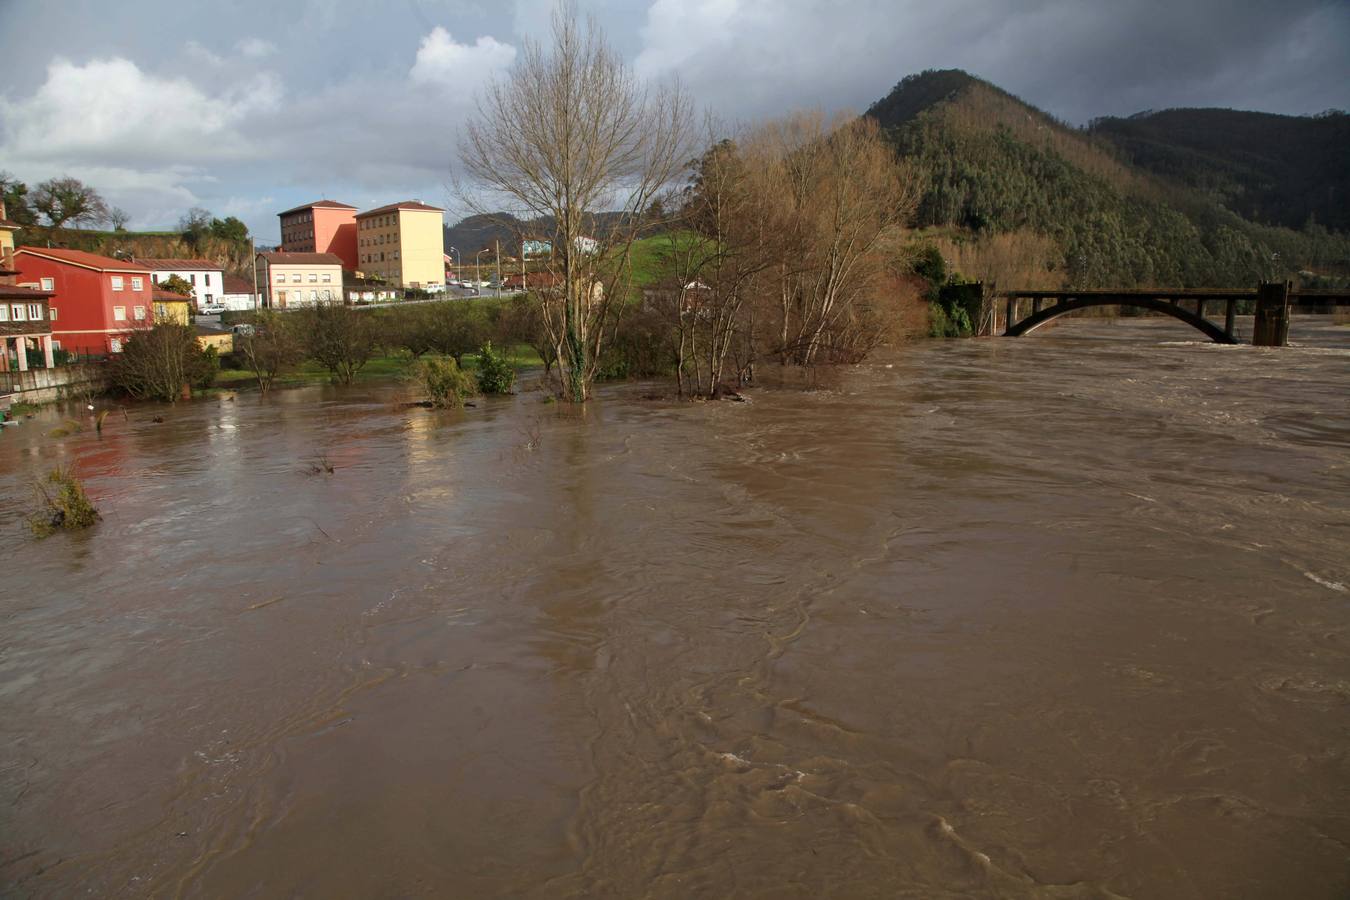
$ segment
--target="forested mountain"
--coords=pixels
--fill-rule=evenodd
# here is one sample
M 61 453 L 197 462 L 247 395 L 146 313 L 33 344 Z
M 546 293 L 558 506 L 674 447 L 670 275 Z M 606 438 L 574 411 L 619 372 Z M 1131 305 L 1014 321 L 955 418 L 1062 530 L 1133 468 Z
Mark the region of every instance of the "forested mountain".
M 547 217 L 531 220 L 522 220 L 508 213 L 493 213 L 470 216 L 444 229 L 444 245 L 448 253 L 451 247 L 457 248 L 462 260 L 469 262 L 478 251 L 486 249 L 495 250 L 495 242 L 499 242 L 502 255 L 517 255 L 522 237 L 550 238 L 554 231 L 553 219 Z M 621 213 L 601 213 L 594 216 L 589 228 L 593 237 L 602 238 L 610 231 Z
M 1338 231 L 1350 230 L 1350 114 L 1330 112 L 1308 118 L 1224 109 L 1170 109 L 1122 118 L 1106 117 L 1093 121 L 1088 132 L 1116 146 L 1131 164 L 1199 190 L 1250 220 L 1299 228 L 1311 220 Z
M 444 244 L 447 254 L 453 248 L 457 249 L 462 261 L 467 259 L 471 262 L 474 254 L 483 249 L 495 249 L 496 242 L 500 242 L 502 254 L 514 255 L 517 249 L 518 235 L 525 230 L 525 223 L 507 213 L 481 214 L 470 216 L 451 226 L 446 226 L 444 230 Z
M 917 225 L 938 230 L 947 242 L 997 245 L 1004 255 L 1017 257 L 1019 244 L 1035 248 L 1043 263 L 1036 282 L 1077 286 L 1245 286 L 1264 279 L 1295 276 L 1301 269 L 1328 276 L 1350 272 L 1350 238 L 1318 226 L 1296 229 L 1255 223 L 1227 207 L 1194 176 L 1201 166 L 1172 178 L 1133 163 L 1130 154 L 1101 136 L 1071 128 L 996 87 L 960 71 L 948 70 L 909 76 L 867 112 L 883 126 L 900 155 L 914 165 L 924 184 Z M 965 274 L 996 279 L 999 264 L 991 260 L 982 264 L 990 271 Z

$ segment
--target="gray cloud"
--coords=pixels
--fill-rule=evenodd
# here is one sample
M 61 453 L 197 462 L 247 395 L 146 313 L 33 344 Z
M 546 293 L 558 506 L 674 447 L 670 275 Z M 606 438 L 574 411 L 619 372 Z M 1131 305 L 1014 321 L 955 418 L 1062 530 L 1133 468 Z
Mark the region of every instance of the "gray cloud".
M 64 172 L 86 178 L 131 212 L 137 225 L 169 225 L 190 204 L 241 216 L 263 239 L 276 235 L 274 211 L 324 194 L 362 206 L 412 196 L 445 205 L 458 136 L 478 85 L 508 65 L 523 40 L 546 37 L 551 0 L 401 0 L 375 6 L 343 0 L 186 4 L 172 0 L 142 0 L 111 6 L 99 0 L 8 0 L 0 5 L 0 40 L 9 79 L 0 91 L 0 166 L 32 182 Z M 1070 122 L 1167 106 L 1226 106 L 1302 114 L 1350 104 L 1350 4 L 1322 0 L 1087 2 L 1069 0 L 654 0 L 581 0 L 644 75 L 679 75 L 706 106 L 727 120 L 749 120 L 804 106 L 862 110 L 909 73 L 928 68 L 964 67 Z M 59 33 L 59 44 L 32 38 Z

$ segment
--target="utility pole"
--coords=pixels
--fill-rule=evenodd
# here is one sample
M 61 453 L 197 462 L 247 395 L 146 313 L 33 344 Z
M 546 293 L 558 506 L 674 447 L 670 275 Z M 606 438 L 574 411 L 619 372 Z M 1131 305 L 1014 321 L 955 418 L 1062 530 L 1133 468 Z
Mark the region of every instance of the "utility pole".
M 496 297 L 500 298 L 501 294 L 501 268 L 500 245 L 499 239 L 494 239 L 496 262 L 496 275 L 495 280 L 497 285 L 496 290 Z
M 250 235 L 250 256 L 252 271 L 253 300 L 252 304 L 255 312 L 258 310 L 260 303 L 260 292 L 257 280 L 256 251 L 254 236 Z

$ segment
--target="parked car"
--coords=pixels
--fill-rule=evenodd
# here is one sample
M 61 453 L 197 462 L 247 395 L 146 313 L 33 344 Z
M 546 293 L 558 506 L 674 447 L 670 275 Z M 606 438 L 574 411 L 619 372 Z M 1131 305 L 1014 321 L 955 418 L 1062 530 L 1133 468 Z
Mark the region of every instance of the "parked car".
M 241 323 L 232 325 L 231 332 L 237 335 L 244 336 L 253 336 L 256 330 L 254 325 L 246 323 Z
M 198 315 L 219 315 L 228 310 L 225 305 L 217 303 L 202 304 L 198 308 Z

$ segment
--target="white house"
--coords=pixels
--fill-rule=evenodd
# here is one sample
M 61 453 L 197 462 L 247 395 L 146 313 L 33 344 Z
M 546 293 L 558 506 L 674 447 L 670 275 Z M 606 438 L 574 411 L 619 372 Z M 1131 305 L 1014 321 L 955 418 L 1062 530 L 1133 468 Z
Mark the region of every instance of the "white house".
M 261 307 L 256 289 L 247 279 L 227 274 L 224 278 L 223 292 L 215 299 L 231 311 L 250 311 Z
M 192 285 L 194 299 L 199 307 L 216 302 L 224 292 L 224 273 L 220 266 L 205 259 L 133 258 L 134 263 L 150 270 L 152 282 L 159 284 L 176 274 Z

